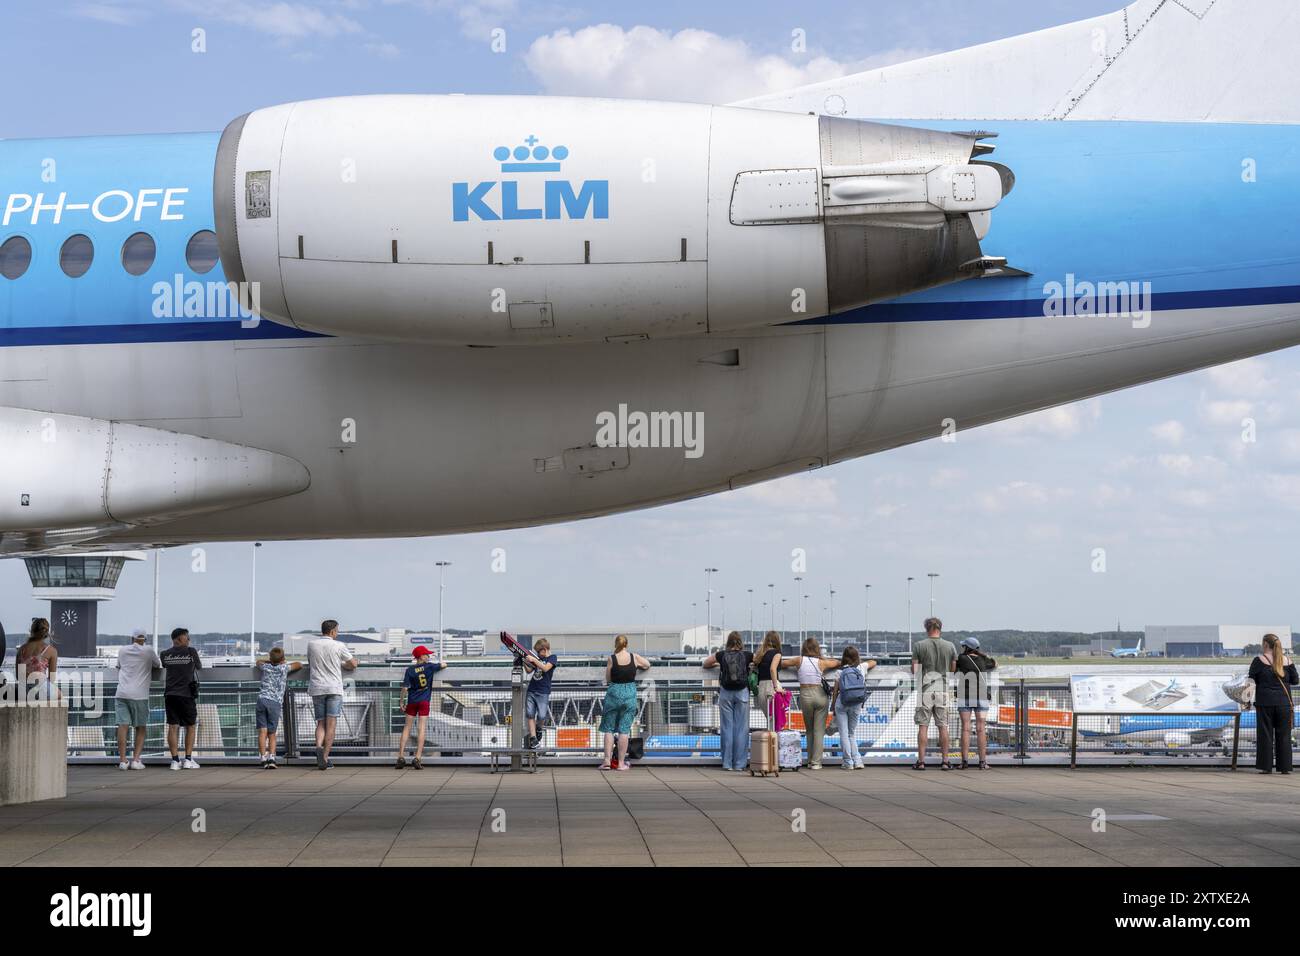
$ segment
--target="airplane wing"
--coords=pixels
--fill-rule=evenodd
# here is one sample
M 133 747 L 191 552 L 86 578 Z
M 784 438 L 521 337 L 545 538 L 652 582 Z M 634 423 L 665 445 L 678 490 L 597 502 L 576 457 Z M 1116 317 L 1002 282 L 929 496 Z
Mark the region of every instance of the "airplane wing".
M 1243 123 L 1300 123 L 1300 71 L 1295 68 L 1296 35 L 1300 34 L 1300 5 L 1293 0 L 1140 0 L 1108 15 L 742 101 L 738 105 L 863 118 L 953 120 L 1104 120 Z

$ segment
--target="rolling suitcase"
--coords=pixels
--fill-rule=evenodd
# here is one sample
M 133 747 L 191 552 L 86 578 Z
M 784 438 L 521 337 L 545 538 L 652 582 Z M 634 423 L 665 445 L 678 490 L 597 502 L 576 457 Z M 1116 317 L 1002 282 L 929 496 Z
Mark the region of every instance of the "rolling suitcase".
M 802 735 L 797 731 L 788 730 L 779 732 L 777 745 L 778 753 L 778 766 L 780 770 L 789 770 L 798 771 L 801 767 L 803 762 L 802 745 Z
M 749 769 L 751 776 L 774 774 L 779 775 L 778 755 L 778 735 L 774 731 L 765 729 L 757 731 L 751 731 Z M 769 702 L 769 723 L 771 719 L 772 711 Z

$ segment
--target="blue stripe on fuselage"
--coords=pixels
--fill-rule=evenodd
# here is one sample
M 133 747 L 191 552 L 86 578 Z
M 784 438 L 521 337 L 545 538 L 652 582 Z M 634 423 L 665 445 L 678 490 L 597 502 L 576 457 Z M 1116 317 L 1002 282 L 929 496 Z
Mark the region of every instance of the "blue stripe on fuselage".
M 1000 133 L 992 159 L 1009 165 L 1017 175 L 1017 189 L 993 212 L 993 227 L 982 248 L 1033 276 L 967 281 L 797 324 L 823 324 L 1016 318 L 1042 315 L 1047 282 L 1150 282 L 1154 311 L 1300 303 L 1300 150 L 1300 126 L 1016 121 L 987 124 Z M 154 289 L 157 282 L 221 280 L 220 268 L 200 277 L 185 264 L 185 245 L 197 230 L 212 228 L 211 176 L 218 134 L 173 135 L 0 142 L 0 213 L 9 195 L 44 193 L 46 204 L 65 192 L 69 204 L 85 203 L 110 190 L 186 188 L 182 219 L 163 221 L 155 207 L 116 223 L 98 222 L 84 212 L 66 211 L 58 225 L 47 212 L 34 224 L 21 214 L 0 227 L 0 242 L 19 233 L 33 244 L 34 259 L 27 275 L 12 281 L 0 278 L 0 346 L 289 338 L 309 334 L 267 322 L 245 329 L 235 320 L 154 316 Z M 77 231 L 92 237 L 96 261 L 85 276 L 71 280 L 58 269 L 59 247 Z M 131 277 L 121 268 L 121 244 L 135 231 L 149 231 L 157 245 L 157 261 L 144 276 Z M 893 122 L 939 129 L 971 129 L 973 123 Z

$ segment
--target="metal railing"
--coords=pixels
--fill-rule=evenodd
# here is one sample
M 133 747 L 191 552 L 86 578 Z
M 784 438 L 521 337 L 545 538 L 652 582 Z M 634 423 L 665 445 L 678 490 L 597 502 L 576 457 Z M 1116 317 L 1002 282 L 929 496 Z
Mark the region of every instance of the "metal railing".
M 1230 758 L 1231 769 L 1237 769 L 1242 737 L 1242 712 L 1217 714 L 1204 712 L 1165 712 L 1157 714 L 1148 712 L 1073 712 L 1071 723 L 1070 766 L 1077 767 L 1080 750 L 1087 752 L 1154 754 L 1186 754 L 1195 752 L 1192 748 L 1206 748 Z
M 1253 733 L 1240 734 L 1240 718 L 1230 751 L 1206 727 L 1234 723 L 1234 714 L 1160 715 L 1189 722 L 1188 733 L 1166 721 L 1162 733 L 1139 733 L 1111 719 L 1135 720 L 1142 716 L 1073 714 L 1068 684 L 1018 679 L 995 684 L 986 720 L 989 757 L 1029 762 L 1036 757 L 1064 759 L 1182 755 L 1218 762 L 1253 750 Z M 638 706 L 632 734 L 644 739 L 646 759 L 680 763 L 717 763 L 720 749 L 717 673 L 687 661 L 659 661 L 638 683 Z M 432 759 L 484 762 L 492 751 L 508 749 L 513 721 L 509 667 L 501 664 L 456 664 L 438 675 L 427 725 L 425 753 Z M 373 761 L 394 759 L 405 717 L 398 706 L 404 667 L 363 665 L 349 678 L 332 752 L 342 758 Z M 258 753 L 254 714 L 259 687 L 253 668 L 216 666 L 201 673 L 196 755 L 230 761 L 254 759 Z M 593 759 L 603 748 L 604 667 L 597 662 L 564 662 L 556 673 L 541 744 L 557 761 Z M 904 667 L 873 670 L 852 743 L 858 753 L 888 760 L 910 759 L 917 751 L 911 678 Z M 74 703 L 69 707 L 68 756 L 72 761 L 116 760 L 115 669 L 101 669 L 92 674 L 60 674 L 60 685 Z M 291 678 L 285 698 L 277 750 L 289 759 L 315 754 L 315 719 L 301 670 Z M 164 705 L 160 686 L 156 683 L 150 700 L 146 756 L 166 754 Z M 836 724 L 828 720 L 824 750 L 833 762 L 844 752 Z M 950 705 L 947 715 L 951 752 L 960 751 L 960 714 Z M 790 726 L 808 742 L 794 683 Z M 766 727 L 766 716 L 751 704 L 750 729 Z M 938 747 L 937 727 L 930 725 L 930 747 Z M 972 725 L 970 752 L 976 746 Z

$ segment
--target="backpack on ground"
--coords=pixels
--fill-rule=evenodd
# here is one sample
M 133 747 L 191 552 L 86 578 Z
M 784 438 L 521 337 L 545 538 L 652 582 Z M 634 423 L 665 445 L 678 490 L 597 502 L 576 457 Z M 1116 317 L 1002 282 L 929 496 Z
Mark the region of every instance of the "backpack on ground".
M 865 702 L 866 696 L 866 690 L 865 679 L 860 668 L 856 666 L 842 668 L 839 678 L 837 702 L 845 706 L 858 706 Z

